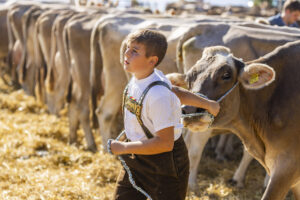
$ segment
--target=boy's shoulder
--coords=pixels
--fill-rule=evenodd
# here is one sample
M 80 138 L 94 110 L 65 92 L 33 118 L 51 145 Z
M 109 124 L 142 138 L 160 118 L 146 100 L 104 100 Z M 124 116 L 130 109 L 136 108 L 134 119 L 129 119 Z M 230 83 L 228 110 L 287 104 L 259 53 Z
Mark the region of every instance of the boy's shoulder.
M 156 85 L 154 86 L 149 90 L 147 95 L 149 98 L 149 100 L 153 102 L 160 99 L 169 99 L 173 98 L 173 95 L 175 95 L 171 90 L 172 86 L 168 85 L 170 86 L 170 89 L 165 86 L 161 85 Z

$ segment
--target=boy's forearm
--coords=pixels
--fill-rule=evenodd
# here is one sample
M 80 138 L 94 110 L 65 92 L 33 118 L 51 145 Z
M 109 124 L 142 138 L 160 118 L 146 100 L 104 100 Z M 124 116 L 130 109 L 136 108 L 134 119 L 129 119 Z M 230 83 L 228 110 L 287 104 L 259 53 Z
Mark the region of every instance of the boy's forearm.
M 169 144 L 164 141 L 163 141 L 158 137 L 154 137 L 152 138 L 147 140 L 132 142 L 121 142 L 115 141 L 114 144 L 118 146 L 118 148 L 114 148 L 113 152 L 115 155 L 128 154 L 135 154 L 148 155 L 157 154 L 170 151 L 173 149 L 173 145 Z
M 183 88 L 177 87 L 178 86 L 173 86 L 172 90 L 180 100 L 182 104 L 196 107 L 200 107 L 206 109 L 210 109 L 210 107 L 213 101 L 209 100 L 206 99 L 191 92 Z
M 172 90 L 180 100 L 182 104 L 197 107 L 205 109 L 215 116 L 218 114 L 220 108 L 219 103 L 218 103 L 215 101 L 206 99 L 187 90 L 183 88 L 175 86 L 174 87 L 173 85 Z
M 122 142 L 114 141 L 111 143 L 111 147 L 112 153 L 116 155 L 125 154 L 132 154 L 130 153 L 137 154 L 148 155 L 157 154 L 170 151 L 173 149 L 174 141 L 174 127 L 172 126 L 163 129 L 155 133 L 157 134 L 153 137 L 153 138 L 145 140 L 133 142 Z
M 153 138 L 148 140 L 132 142 L 121 142 L 121 147 L 119 152 L 114 152 L 114 154 L 131 154 L 131 153 L 135 154 L 148 155 L 157 154 L 169 151 L 173 150 L 172 149 L 170 146 L 163 144 L 160 140 L 159 142 L 159 138 L 155 137 Z

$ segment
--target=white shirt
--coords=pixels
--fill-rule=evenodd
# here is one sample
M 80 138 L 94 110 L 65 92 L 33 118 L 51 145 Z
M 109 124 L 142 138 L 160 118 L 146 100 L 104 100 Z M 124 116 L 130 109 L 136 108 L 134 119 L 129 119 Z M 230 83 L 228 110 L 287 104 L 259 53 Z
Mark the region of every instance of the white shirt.
M 183 126 L 180 124 L 181 110 L 181 104 L 179 99 L 174 93 L 164 86 L 156 85 L 151 88 L 146 95 L 144 99 L 141 117 L 144 124 L 153 135 L 160 130 L 169 127 L 174 126 L 174 140 L 176 140 L 180 137 Z M 128 95 L 133 97 L 138 100 L 143 92 L 147 87 L 150 84 L 155 81 L 165 81 L 172 89 L 172 86 L 170 82 L 160 70 L 154 69 L 154 72 L 146 78 L 138 80 L 134 77 L 130 80 L 128 88 Z M 142 140 L 147 139 L 147 137 L 138 121 L 137 122 L 137 117 L 125 108 L 124 111 L 124 122 L 126 137 L 132 141 L 138 141 Z

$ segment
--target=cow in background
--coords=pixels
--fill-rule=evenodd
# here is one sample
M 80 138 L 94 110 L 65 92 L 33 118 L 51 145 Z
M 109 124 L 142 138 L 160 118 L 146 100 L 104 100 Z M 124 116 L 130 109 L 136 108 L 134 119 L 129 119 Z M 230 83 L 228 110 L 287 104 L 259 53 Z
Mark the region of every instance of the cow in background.
M 4 74 L 7 73 L 7 63 L 8 45 L 8 37 L 7 24 L 7 20 L 8 6 L 4 6 L 0 8 L 0 31 L 1 29 L 0 36 L 1 40 L 0 41 L 0 75 L 5 82 Z
M 17 67 L 21 64 L 22 54 L 24 49 L 23 44 L 24 44 L 24 40 L 22 26 L 22 18 L 27 10 L 28 10 L 34 6 L 39 6 L 41 5 L 36 3 L 30 2 L 22 2 L 18 3 L 15 3 L 9 6 L 9 10 L 7 14 L 7 27 L 9 43 L 8 48 L 7 63 L 8 71 L 11 77 L 11 81 L 17 88 L 21 86 L 18 80 Z
M 71 78 L 70 86 L 69 103 L 69 111 L 70 143 L 77 143 L 77 130 L 80 122 L 83 129 L 87 143 L 87 148 L 91 151 L 96 153 L 97 149 L 93 134 L 90 125 L 90 109 L 89 105 L 90 91 L 90 83 L 89 79 L 90 75 L 90 40 L 93 28 L 97 20 L 106 12 L 104 11 L 99 11 L 90 15 L 86 15 L 81 17 L 69 20 L 65 26 L 64 30 L 66 35 L 65 46 L 67 50 L 67 56 Z

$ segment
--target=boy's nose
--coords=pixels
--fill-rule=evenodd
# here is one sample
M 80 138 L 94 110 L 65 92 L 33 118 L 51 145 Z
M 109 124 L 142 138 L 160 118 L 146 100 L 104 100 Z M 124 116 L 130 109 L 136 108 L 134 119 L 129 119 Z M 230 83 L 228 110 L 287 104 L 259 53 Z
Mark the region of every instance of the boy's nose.
M 130 54 L 130 50 L 127 49 L 124 54 L 127 58 L 128 58 Z

